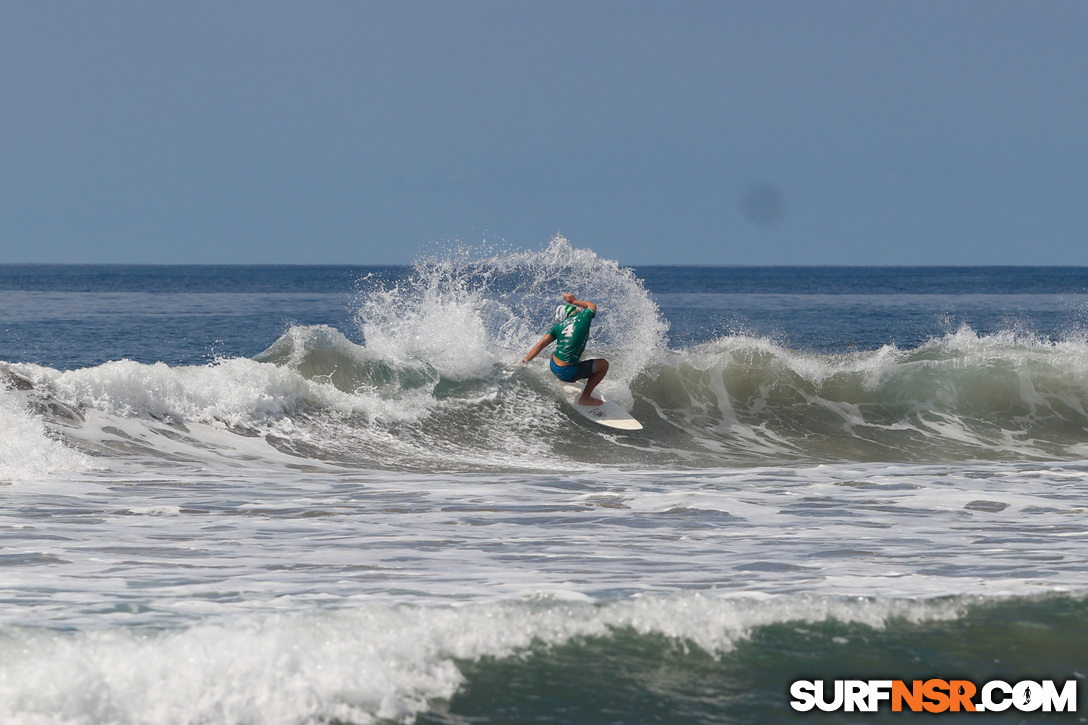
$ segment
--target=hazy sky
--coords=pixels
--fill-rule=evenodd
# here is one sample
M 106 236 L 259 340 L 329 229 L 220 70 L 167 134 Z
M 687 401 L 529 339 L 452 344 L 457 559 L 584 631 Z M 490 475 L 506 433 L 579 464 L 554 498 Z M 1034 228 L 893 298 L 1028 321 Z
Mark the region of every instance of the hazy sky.
M 1088 264 L 1088 2 L 924 1 L 543 2 L 452 0 L 444 2 L 60 2 L 0 0 L 0 262 L 265 263 L 404 263 L 448 240 L 540 249 L 555 232 L 624 264 Z

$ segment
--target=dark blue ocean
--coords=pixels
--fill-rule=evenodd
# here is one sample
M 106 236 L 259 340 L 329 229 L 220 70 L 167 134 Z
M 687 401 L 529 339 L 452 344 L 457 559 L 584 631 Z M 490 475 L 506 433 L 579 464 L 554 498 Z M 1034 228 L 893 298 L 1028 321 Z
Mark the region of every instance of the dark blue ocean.
M 973 722 L 1085 721 L 1085 716 L 1017 710 L 966 715 L 794 712 L 789 684 L 798 679 L 1084 680 L 1088 666 L 1088 268 L 629 267 L 557 238 L 541 251 L 459 251 L 398 267 L 0 265 L 0 723 L 614 723 L 923 722 L 964 717 Z M 608 430 L 576 414 L 542 362 L 517 363 L 544 331 L 563 291 L 598 303 L 588 354 L 613 364 L 600 391 L 644 423 L 637 434 Z

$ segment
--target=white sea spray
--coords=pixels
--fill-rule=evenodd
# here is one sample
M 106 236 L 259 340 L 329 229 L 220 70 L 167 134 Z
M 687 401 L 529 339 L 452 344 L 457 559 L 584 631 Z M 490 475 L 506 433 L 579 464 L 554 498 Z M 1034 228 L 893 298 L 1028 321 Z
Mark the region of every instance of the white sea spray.
M 91 464 L 86 457 L 66 446 L 46 426 L 42 419 L 29 411 L 26 399 L 0 384 L 0 481 L 13 481 L 48 477 L 58 472 L 84 470 Z

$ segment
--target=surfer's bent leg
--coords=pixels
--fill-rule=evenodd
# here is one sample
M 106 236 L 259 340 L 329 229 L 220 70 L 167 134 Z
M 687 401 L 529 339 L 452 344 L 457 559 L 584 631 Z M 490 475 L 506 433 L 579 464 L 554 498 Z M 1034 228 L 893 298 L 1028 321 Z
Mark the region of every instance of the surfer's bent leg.
M 590 368 L 591 372 L 588 378 L 584 389 L 578 401 L 579 404 L 586 405 L 599 405 L 603 402 L 599 399 L 591 397 L 591 393 L 604 378 L 609 368 L 609 364 L 606 359 L 601 358 L 584 361 L 591 364 Z

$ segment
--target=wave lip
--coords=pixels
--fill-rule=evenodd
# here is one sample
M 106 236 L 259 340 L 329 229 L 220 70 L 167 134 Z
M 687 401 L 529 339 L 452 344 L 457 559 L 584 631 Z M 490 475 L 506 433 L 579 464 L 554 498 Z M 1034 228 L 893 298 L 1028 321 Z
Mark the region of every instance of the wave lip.
M 668 362 L 646 372 L 634 385 L 634 393 L 647 401 L 661 422 L 681 430 L 694 445 L 739 463 L 754 460 L 936 462 L 983 460 L 1072 460 L 1088 456 L 1088 344 L 1078 339 L 1054 342 L 1012 333 L 981 336 L 966 328 L 906 351 L 889 345 L 878 350 L 844 354 L 816 354 L 793 351 L 765 338 L 727 337 L 669 355 Z

